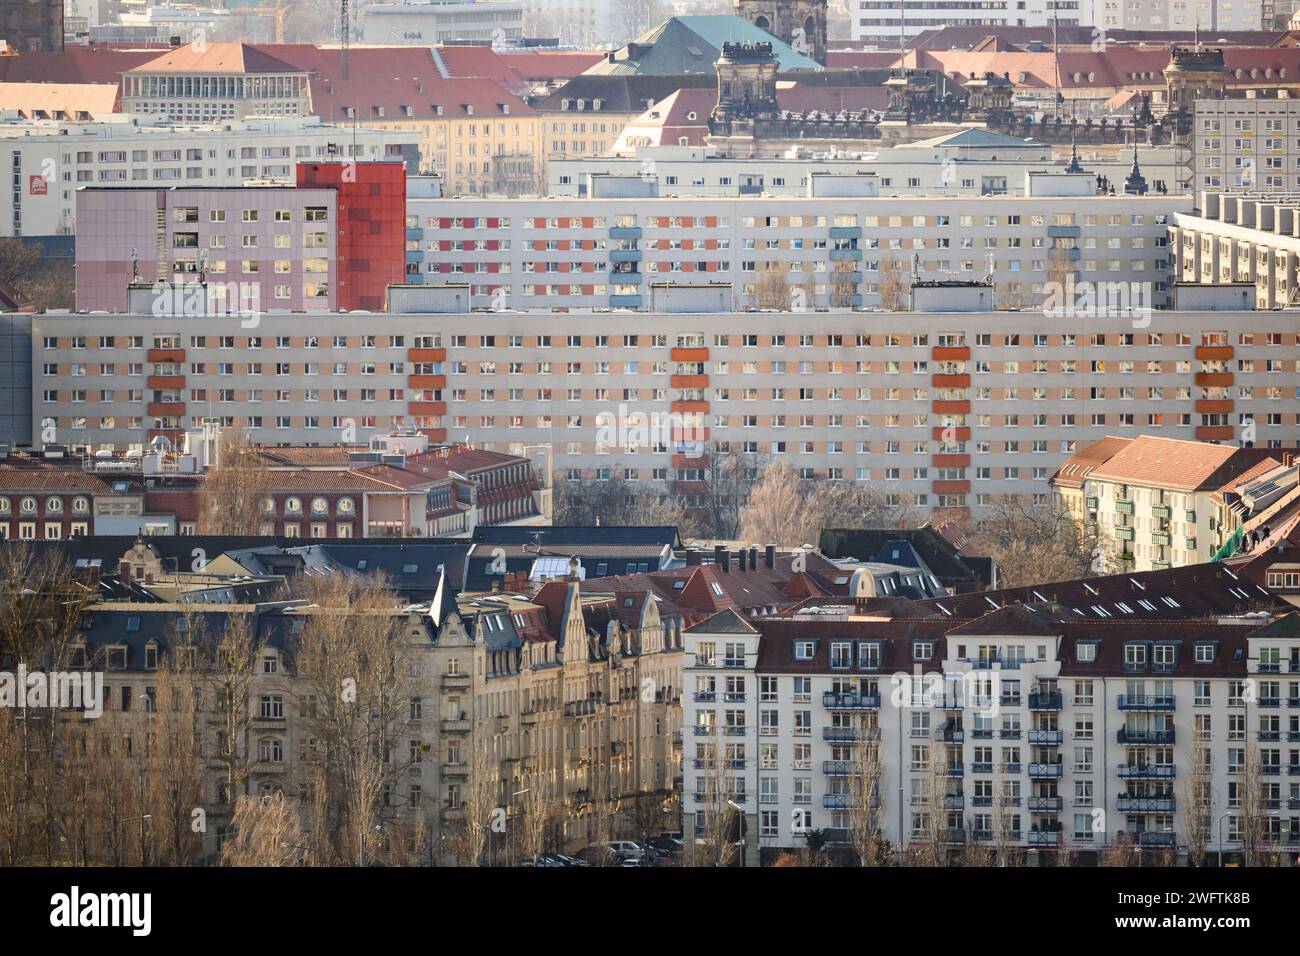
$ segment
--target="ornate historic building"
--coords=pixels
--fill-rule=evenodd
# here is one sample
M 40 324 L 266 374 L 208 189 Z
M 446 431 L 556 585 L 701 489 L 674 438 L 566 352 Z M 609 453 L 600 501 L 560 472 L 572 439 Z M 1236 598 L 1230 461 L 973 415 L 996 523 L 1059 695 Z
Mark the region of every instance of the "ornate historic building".
M 827 61 L 827 0 L 734 0 L 736 13 L 825 67 Z

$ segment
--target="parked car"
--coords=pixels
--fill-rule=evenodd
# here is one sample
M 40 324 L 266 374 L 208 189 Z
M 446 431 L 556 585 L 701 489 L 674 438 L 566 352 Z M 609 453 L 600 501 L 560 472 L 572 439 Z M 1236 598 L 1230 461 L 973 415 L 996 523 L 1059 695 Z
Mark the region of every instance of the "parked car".
M 622 857 L 609 846 L 605 845 L 591 845 L 575 853 L 576 858 L 586 865 L 605 866 L 616 866 L 621 864 Z
M 657 852 L 661 854 L 673 854 L 682 852 L 684 848 L 684 843 L 679 834 L 664 832 L 649 840 L 649 845 Z
M 629 860 L 641 861 L 645 856 L 645 851 L 638 843 L 631 841 L 611 841 L 608 845 L 609 849 L 619 856 L 620 860 L 626 861 Z

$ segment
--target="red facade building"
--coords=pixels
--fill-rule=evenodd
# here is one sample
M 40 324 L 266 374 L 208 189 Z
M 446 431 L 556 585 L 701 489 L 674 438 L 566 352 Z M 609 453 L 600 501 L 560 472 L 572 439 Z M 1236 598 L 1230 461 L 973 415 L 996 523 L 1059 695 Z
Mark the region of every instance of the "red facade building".
M 406 167 L 401 163 L 331 163 L 298 163 L 296 185 L 300 188 L 334 188 L 337 192 L 337 247 L 339 283 L 337 301 L 339 310 L 385 311 L 387 286 L 405 281 Z

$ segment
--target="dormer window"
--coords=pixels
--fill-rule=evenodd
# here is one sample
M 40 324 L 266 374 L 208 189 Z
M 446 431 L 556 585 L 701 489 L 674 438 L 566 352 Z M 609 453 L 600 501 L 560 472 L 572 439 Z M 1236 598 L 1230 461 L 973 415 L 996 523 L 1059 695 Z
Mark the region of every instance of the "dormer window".
M 156 642 L 151 642 L 145 647 L 144 658 L 144 665 L 146 670 L 156 670 L 158 666 L 159 649 Z
M 1080 642 L 1076 647 L 1076 657 L 1077 661 L 1087 663 L 1094 662 L 1096 659 L 1097 644 L 1088 642 Z
M 913 661 L 925 661 L 933 658 L 934 648 L 933 642 L 913 642 Z
M 1197 643 L 1194 648 L 1194 658 L 1196 663 L 1213 663 L 1215 660 L 1215 646 L 1211 643 Z
M 796 660 L 812 660 L 815 652 L 815 641 L 796 641 L 794 649 Z

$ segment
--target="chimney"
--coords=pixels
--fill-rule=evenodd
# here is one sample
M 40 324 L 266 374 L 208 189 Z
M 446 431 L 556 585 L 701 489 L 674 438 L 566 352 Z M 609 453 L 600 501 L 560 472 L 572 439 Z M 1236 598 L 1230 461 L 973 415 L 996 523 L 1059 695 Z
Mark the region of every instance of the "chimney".
M 737 551 L 737 563 L 738 571 L 743 572 L 747 570 L 747 551 L 742 547 Z
M 757 570 L 758 562 L 758 550 L 757 546 L 751 546 L 749 549 L 749 566 L 750 570 Z
M 686 552 L 686 566 L 692 567 L 701 565 L 702 556 L 698 548 L 692 547 Z
M 730 569 L 730 557 L 726 545 L 715 545 L 714 553 L 715 555 L 715 564 L 721 571 L 729 573 Z
M 767 544 L 764 549 L 765 553 L 765 564 L 770 569 L 774 568 L 776 553 L 776 546 L 773 544 Z

